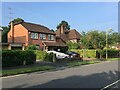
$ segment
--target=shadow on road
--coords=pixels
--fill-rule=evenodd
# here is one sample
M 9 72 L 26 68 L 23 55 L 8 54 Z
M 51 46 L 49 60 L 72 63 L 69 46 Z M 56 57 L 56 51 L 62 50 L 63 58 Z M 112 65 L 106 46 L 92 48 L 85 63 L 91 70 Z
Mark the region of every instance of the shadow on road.
M 107 85 L 112 83 L 117 80 L 118 80 L 118 74 L 120 74 L 120 72 L 116 71 L 114 72 L 110 71 L 109 73 L 104 72 L 102 73 L 98 73 L 86 76 L 72 76 L 64 78 L 58 79 L 53 80 L 43 84 L 39 84 L 34 86 L 28 87 L 31 88 L 100 88 L 98 89 L 102 88 Z

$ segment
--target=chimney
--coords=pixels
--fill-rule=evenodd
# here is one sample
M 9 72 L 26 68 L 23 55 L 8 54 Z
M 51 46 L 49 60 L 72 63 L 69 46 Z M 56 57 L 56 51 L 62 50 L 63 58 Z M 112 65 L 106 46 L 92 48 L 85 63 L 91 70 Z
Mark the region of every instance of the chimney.
M 14 26 L 12 21 L 11 20 L 11 24 L 12 36 L 12 43 L 14 43 Z
M 61 32 L 59 33 L 63 34 L 64 32 L 64 26 L 62 24 L 60 27 L 61 31 L 60 29 Z

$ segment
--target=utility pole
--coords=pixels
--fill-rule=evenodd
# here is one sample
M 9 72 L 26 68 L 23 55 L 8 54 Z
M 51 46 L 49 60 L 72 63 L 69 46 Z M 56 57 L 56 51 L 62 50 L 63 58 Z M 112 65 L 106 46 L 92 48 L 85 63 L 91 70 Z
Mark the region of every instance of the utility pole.
M 106 30 L 106 61 L 108 57 L 107 49 L 108 45 L 108 30 Z
M 108 35 L 111 31 L 112 33 L 112 28 L 111 28 L 107 30 L 106 31 L 106 61 L 108 58 L 108 51 L 107 53 L 108 49 Z

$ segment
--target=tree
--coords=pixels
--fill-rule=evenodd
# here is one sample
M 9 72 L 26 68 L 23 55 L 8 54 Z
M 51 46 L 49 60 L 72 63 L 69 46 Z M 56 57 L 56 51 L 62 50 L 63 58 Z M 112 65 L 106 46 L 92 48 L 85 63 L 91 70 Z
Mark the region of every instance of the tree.
M 74 49 L 78 49 L 80 47 L 79 43 L 77 43 L 69 41 L 65 44 L 67 44 L 69 50 Z
M 60 22 L 58 26 L 57 24 L 57 29 L 62 25 L 64 25 L 66 29 L 70 30 L 70 25 L 68 24 L 69 23 L 63 20 L 62 22 L 61 20 L 61 24 Z
M 2 37 L 2 41 L 3 43 L 7 43 L 8 42 L 7 35 L 10 29 L 9 27 L 5 26 L 3 27 L 1 28 L 3 28 Z
M 23 22 L 24 20 L 20 18 L 15 18 L 15 19 L 11 21 L 14 23 Z

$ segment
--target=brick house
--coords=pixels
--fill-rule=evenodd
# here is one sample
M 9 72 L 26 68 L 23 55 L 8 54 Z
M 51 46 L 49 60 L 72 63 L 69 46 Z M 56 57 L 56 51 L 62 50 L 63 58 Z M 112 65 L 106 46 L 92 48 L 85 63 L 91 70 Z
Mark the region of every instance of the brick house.
M 65 25 L 61 25 L 56 31 L 55 34 L 56 32 L 56 36 L 57 42 L 69 42 L 67 41 L 75 42 L 75 43 L 79 42 L 79 41 L 82 36 L 78 31 L 74 29 L 68 30 L 67 30 Z
M 56 42 L 56 36 L 55 32 L 52 31 L 48 28 L 42 25 L 30 23 L 22 21 L 20 22 L 15 24 L 11 23 L 11 28 L 9 32 L 8 33 L 8 43 L 10 43 L 11 44 L 9 49 L 14 48 L 14 47 L 22 45 L 23 48 L 29 45 L 33 45 L 33 44 L 37 46 L 39 46 L 37 47 L 41 50 L 51 50 L 55 47 L 66 47 L 65 43 L 63 42 Z

